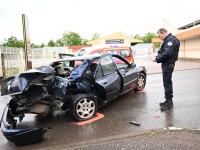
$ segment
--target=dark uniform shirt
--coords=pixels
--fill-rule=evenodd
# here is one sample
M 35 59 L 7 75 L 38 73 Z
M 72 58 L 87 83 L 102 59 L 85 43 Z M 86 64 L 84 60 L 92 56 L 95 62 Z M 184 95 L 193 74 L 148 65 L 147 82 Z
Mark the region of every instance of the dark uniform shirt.
M 180 44 L 179 40 L 174 36 L 173 37 L 171 33 L 169 34 L 168 34 L 164 40 L 164 42 L 162 44 L 161 48 L 160 53 L 156 58 L 157 63 L 172 62 L 176 62 L 174 61 L 178 60 L 178 55 Z

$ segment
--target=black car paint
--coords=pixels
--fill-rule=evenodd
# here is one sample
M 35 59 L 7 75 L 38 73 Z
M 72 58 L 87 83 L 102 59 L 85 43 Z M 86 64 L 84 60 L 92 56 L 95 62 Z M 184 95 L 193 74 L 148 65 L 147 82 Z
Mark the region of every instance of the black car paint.
M 42 128 L 38 128 L 34 129 L 33 128 L 29 129 L 11 129 L 11 126 L 9 122 L 7 121 L 9 120 L 7 116 L 9 111 L 8 110 L 8 105 L 7 105 L 4 110 L 2 117 L 1 124 L 1 129 L 3 134 L 8 140 L 12 142 L 18 146 L 29 144 L 42 141 L 43 139 L 43 134 L 48 130 L 44 130 L 42 126 Z
M 22 111 L 16 112 L 16 107 L 22 107 L 25 105 L 39 101 L 44 98 L 48 99 L 49 95 L 53 96 L 56 99 L 65 102 L 61 109 L 68 109 L 73 102 L 70 102 L 70 98 L 75 94 L 80 93 L 86 93 L 91 96 L 98 100 L 98 106 L 100 107 L 110 102 L 117 97 L 122 94 L 136 87 L 137 80 L 139 72 L 143 72 L 146 76 L 146 71 L 145 67 L 137 67 L 133 64 L 129 64 L 127 60 L 116 54 L 112 54 L 113 57 L 119 58 L 127 64 L 127 68 L 122 69 L 118 69 L 115 64 L 115 72 L 99 79 L 96 79 L 85 74 L 86 70 L 90 65 L 94 59 L 100 59 L 105 56 L 109 55 L 111 58 L 111 54 L 103 54 L 97 56 L 95 55 L 74 57 L 70 57 L 56 61 L 52 63 L 48 66 L 44 66 L 29 70 L 23 73 L 9 77 L 2 82 L 2 91 L 1 95 L 11 95 L 12 98 L 5 108 L 1 121 L 1 129 L 4 136 L 9 140 L 13 142 L 17 145 L 23 145 L 37 142 L 43 140 L 43 134 L 47 131 L 42 128 L 36 129 L 15 129 L 15 125 L 16 126 L 14 117 L 18 116 L 21 121 L 24 116 Z M 69 77 L 65 78 L 54 75 L 54 67 L 66 60 L 71 61 L 69 65 L 74 65 L 73 60 L 82 61 L 84 62 L 78 66 L 70 73 Z M 26 137 L 34 134 L 34 138 L 26 139 Z
M 29 70 L 20 74 L 18 74 L 11 76 L 7 78 L 2 81 L 2 85 L 1 96 L 8 95 L 13 95 L 22 93 L 24 90 L 26 91 L 25 87 L 26 89 L 27 84 L 31 85 L 32 84 L 43 84 L 39 82 L 42 80 L 39 80 L 45 76 L 42 75 L 52 74 L 53 72 L 53 68 L 50 66 L 42 66 L 37 68 Z

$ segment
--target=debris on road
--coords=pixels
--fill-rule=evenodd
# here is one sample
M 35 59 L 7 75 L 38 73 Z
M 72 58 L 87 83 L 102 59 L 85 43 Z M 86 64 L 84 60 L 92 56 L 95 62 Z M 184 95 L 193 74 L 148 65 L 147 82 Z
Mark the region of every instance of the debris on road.
M 140 126 L 140 123 L 134 122 L 135 121 L 130 121 L 130 123 L 136 125 Z

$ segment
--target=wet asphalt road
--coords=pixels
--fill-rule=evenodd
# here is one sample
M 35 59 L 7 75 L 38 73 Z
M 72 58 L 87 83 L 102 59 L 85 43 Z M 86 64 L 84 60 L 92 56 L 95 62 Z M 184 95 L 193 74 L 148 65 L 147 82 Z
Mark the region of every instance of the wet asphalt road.
M 174 109 L 164 112 L 159 111 L 159 102 L 164 101 L 164 90 L 162 84 L 162 77 L 161 73 L 148 75 L 146 87 L 143 92 L 137 92 L 131 91 L 121 96 L 111 103 L 99 109 L 97 118 L 98 120 L 81 125 L 71 119 L 68 113 L 62 112 L 54 113 L 45 118 L 40 118 L 34 115 L 27 115 L 22 123 L 18 127 L 43 127 L 48 130 L 44 135 L 44 140 L 43 142 L 25 146 L 18 147 L 5 139 L 1 132 L 0 135 L 0 148 L 3 150 L 9 150 L 20 149 L 20 150 L 49 148 L 60 145 L 67 146 L 65 147 L 76 145 L 76 143 L 91 140 L 97 140 L 100 138 L 113 138 L 125 134 L 166 127 L 175 126 L 173 127 L 192 128 L 200 128 L 200 116 L 199 118 L 200 110 L 200 69 L 193 69 L 195 70 L 175 71 L 173 75 L 174 93 Z M 0 98 L 0 117 L 9 98 L 10 97 L 5 96 Z M 129 123 L 130 120 L 140 123 L 140 127 Z

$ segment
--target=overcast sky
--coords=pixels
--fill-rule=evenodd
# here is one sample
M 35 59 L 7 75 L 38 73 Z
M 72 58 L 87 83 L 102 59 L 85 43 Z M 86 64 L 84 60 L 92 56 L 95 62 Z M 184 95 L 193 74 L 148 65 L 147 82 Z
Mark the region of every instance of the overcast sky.
M 0 42 L 13 35 L 14 36 L 21 40 L 23 39 L 22 20 L 22 14 L 25 14 L 29 18 L 30 36 L 31 43 L 38 44 L 44 43 L 47 44 L 49 40 L 53 39 L 54 41 L 62 37 L 64 32 L 69 30 L 78 33 L 83 38 L 91 39 L 95 32 L 99 33 L 102 37 L 119 31 L 131 35 L 139 34 L 143 36 L 148 32 L 156 32 L 158 28 L 162 27 L 162 19 L 163 19 L 177 28 L 200 19 L 200 0 L 0 0 Z

